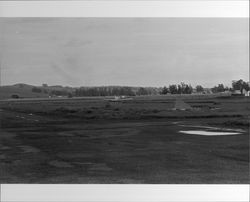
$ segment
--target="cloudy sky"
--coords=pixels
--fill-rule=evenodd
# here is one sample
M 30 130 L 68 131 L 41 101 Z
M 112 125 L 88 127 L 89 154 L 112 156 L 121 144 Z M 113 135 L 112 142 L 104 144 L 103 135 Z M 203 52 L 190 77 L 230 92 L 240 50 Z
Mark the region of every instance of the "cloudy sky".
M 145 86 L 161 86 L 184 81 L 193 85 L 201 84 L 206 87 L 211 87 L 219 83 L 230 85 L 232 80 L 241 78 L 247 81 L 249 76 L 248 55 L 248 18 L 11 18 L 2 18 L 0 22 L 1 32 L 1 44 L 2 84 L 6 85 L 18 83 L 25 83 L 39 85 L 46 83 L 50 85 L 85 86 L 114 85 Z

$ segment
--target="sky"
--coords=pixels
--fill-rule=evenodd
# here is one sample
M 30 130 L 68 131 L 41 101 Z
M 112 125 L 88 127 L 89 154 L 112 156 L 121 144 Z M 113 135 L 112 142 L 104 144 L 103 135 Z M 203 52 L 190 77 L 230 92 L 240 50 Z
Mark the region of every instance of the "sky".
M 240 79 L 249 80 L 249 64 L 248 55 L 249 45 L 248 18 L 1 18 L 0 23 L 1 31 L 0 52 L 2 71 L 2 85 L 8 85 L 18 83 L 24 83 L 38 85 L 45 83 L 49 85 L 80 86 L 124 85 L 131 86 L 152 86 L 157 87 L 184 82 L 194 86 L 199 84 L 205 87 L 210 87 L 222 83 L 229 86 L 232 80 Z

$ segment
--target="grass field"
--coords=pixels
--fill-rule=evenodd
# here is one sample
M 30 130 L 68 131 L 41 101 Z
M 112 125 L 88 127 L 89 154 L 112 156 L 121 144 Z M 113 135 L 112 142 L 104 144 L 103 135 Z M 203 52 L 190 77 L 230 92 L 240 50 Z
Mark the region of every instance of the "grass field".
M 249 125 L 250 99 L 245 97 L 241 98 L 197 96 L 184 96 L 180 98 L 194 108 L 186 111 L 173 110 L 176 97 L 172 96 L 147 96 L 143 97 L 135 97 L 132 101 L 110 102 L 105 98 L 97 97 L 62 99 L 30 99 L 4 100 L 0 101 L 1 126 L 0 145 L 0 183 L 165 183 L 183 183 L 249 183 Z M 203 130 L 215 132 L 235 131 L 240 133 L 236 135 L 206 136 L 179 133 L 186 130 Z

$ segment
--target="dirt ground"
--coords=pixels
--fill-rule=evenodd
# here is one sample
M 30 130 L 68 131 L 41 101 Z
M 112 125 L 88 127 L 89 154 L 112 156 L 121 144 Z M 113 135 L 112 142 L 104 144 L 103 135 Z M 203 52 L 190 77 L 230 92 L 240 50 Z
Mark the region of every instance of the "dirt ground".
M 94 99 L 32 100 L 0 101 L 0 118 L 1 122 L 0 145 L 0 183 L 134 183 L 143 183 L 152 184 L 156 183 L 173 184 L 200 183 L 204 184 L 215 183 L 249 183 L 249 117 L 250 107 L 248 98 L 224 98 L 182 99 L 194 109 L 185 111 L 177 111 L 173 110 L 175 99 L 163 97 L 138 97 L 130 101 L 118 102 L 110 102 L 102 98 Z M 179 133 L 184 130 L 199 130 L 214 131 L 241 131 L 236 135 L 206 136 Z

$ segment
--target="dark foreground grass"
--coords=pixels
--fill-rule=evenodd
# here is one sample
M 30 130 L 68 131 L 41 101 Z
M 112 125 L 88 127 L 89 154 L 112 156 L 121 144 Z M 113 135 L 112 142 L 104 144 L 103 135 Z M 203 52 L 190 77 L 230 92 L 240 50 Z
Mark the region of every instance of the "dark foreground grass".
M 17 102 L 1 102 L 0 169 L 0 183 L 161 183 L 180 184 L 191 183 L 249 183 L 249 124 L 247 99 L 221 99 L 195 100 L 188 100 L 190 105 L 208 106 L 192 111 L 172 111 L 171 109 L 174 104 L 173 100 L 148 100 L 144 102 L 138 99 L 131 102 L 117 103 L 111 103 L 101 100 L 95 102 L 72 100 L 54 103 L 43 102 L 32 104 L 33 103 Z M 244 130 L 243 134 L 228 136 L 203 136 L 180 134 L 180 130 L 196 129 L 190 126 L 215 126 L 223 128 L 235 128 Z M 220 109 L 212 110 L 215 106 Z

